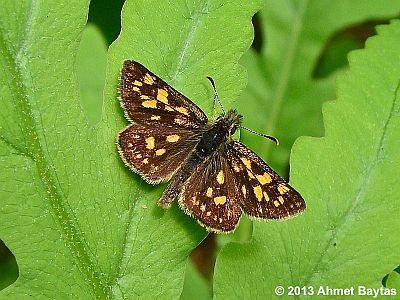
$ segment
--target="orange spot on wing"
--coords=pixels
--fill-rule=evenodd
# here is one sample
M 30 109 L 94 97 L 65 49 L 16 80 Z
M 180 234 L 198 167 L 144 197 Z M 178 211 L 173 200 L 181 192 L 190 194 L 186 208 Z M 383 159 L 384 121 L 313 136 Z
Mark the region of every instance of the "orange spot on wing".
M 144 78 L 144 83 L 148 84 L 149 85 L 155 84 L 154 83 L 154 81 L 151 75 L 147 73 L 146 74 Z
M 256 197 L 258 201 L 261 201 L 263 196 L 262 189 L 260 186 L 255 186 L 257 187 L 253 187 L 253 190 Z
M 168 135 L 166 139 L 168 142 L 176 142 L 180 139 L 179 135 L 173 134 L 175 135 Z
M 168 98 L 167 100 L 168 95 L 168 92 L 163 89 L 158 89 L 157 99 L 162 102 L 166 104 L 168 103 Z
M 262 174 L 264 175 L 258 175 L 256 176 L 259 182 L 263 185 L 267 184 L 265 183 L 270 183 L 272 180 L 271 176 L 267 173 Z
M 148 108 L 156 108 L 157 106 L 157 101 L 155 100 L 147 100 L 143 102 L 142 101 L 142 106 Z
M 217 197 L 214 197 L 214 202 L 216 205 L 220 205 L 225 204 L 226 200 L 226 196 L 221 196 Z
M 156 155 L 159 156 L 163 155 L 166 151 L 166 149 L 159 149 L 156 151 Z
M 146 144 L 147 142 L 146 148 L 149 149 L 154 149 L 155 145 L 155 141 L 154 137 L 149 137 L 145 139 Z

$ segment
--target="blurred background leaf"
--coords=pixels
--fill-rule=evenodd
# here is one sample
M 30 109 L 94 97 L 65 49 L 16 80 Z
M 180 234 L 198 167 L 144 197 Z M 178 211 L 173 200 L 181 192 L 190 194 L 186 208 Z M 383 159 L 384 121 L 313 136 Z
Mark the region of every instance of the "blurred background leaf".
M 362 47 L 363 43 L 350 36 L 348 31 L 333 40 L 334 36 L 347 28 L 372 20 L 390 19 L 400 14 L 400 1 L 386 0 L 382 1 L 366 0 L 348 1 L 331 1 L 325 0 L 317 1 L 299 0 L 295 1 L 285 0 L 283 1 L 266 1 L 265 7 L 258 15 L 259 28 L 261 41 L 258 52 L 254 49 L 243 56 L 241 62 L 247 68 L 249 78 L 247 87 L 235 105 L 244 116 L 244 124 L 254 130 L 276 136 L 280 142 L 279 148 L 267 140 L 263 140 L 243 131 L 241 139 L 264 158 L 280 174 L 287 177 L 290 150 L 296 138 L 303 135 L 312 136 L 323 136 L 321 106 L 323 102 L 335 98 L 335 75 L 347 64 L 346 55 L 349 50 Z M 322 53 L 327 53 L 322 62 L 320 60 Z
M 83 110 L 86 115 L 89 124 L 96 125 L 101 119 L 103 103 L 103 91 L 105 82 L 107 55 L 107 46 L 102 33 L 97 26 L 90 23 L 85 26 L 77 53 L 76 64 L 76 70 L 78 79 L 80 94 L 80 98 Z

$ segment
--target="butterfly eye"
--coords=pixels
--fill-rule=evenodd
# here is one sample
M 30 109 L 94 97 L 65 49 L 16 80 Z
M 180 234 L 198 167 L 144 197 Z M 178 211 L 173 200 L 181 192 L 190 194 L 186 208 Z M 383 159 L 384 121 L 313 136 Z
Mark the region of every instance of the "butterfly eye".
M 238 127 L 237 125 L 233 125 L 230 130 L 230 135 L 233 135 L 236 131 Z

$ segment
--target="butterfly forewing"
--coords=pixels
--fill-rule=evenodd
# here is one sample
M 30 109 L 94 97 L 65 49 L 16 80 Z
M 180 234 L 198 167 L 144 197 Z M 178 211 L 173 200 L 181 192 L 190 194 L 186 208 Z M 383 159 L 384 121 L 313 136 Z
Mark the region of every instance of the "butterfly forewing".
M 188 130 L 172 128 L 161 128 L 153 127 L 137 124 L 132 124 L 123 130 L 118 137 L 118 149 L 125 163 L 134 171 L 139 174 L 147 181 L 154 184 L 167 180 L 171 177 L 186 159 L 193 149 L 201 136 Z
M 271 219 L 283 219 L 297 214 L 301 212 L 305 209 L 305 203 L 300 194 L 275 172 L 255 153 L 238 141 L 233 141 L 227 144 L 227 150 L 226 154 L 228 162 L 234 174 L 234 179 L 243 196 L 238 198 L 240 205 L 245 213 L 254 218 Z
M 121 75 L 120 91 L 121 103 L 124 109 L 127 118 L 136 123 L 145 124 L 153 126 L 172 127 L 194 129 L 199 129 L 207 124 L 207 118 L 203 111 L 190 100 L 170 86 L 139 63 L 127 59 L 124 63 Z
M 205 226 L 208 230 L 216 232 L 229 232 L 235 229 L 239 221 L 242 210 L 239 205 L 238 198 L 242 197 L 238 190 L 234 180 L 233 175 L 224 157 L 220 151 L 199 165 L 187 181 L 184 186 L 178 200 L 180 205 L 186 213 L 194 217 L 201 225 Z

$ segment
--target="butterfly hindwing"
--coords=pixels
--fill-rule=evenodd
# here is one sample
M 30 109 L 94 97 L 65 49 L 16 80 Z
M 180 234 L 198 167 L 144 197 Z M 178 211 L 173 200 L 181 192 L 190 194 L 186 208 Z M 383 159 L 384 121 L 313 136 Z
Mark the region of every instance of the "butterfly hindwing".
M 118 136 L 118 149 L 123 160 L 127 166 L 140 175 L 148 182 L 154 184 L 164 181 L 169 180 L 190 154 L 201 136 L 195 134 L 191 131 L 182 129 L 170 128 L 166 127 L 161 129 L 160 128 L 137 124 L 131 124 L 122 131 Z
M 223 155 L 223 151 L 219 151 L 201 163 L 185 183 L 178 199 L 179 204 L 187 214 L 193 216 L 201 225 L 205 226 L 208 230 L 216 232 L 229 232 L 234 230 L 238 223 L 241 215 L 242 210 L 239 205 L 238 199 L 241 195 L 236 187 L 233 179 L 233 175 Z
M 233 172 L 236 184 L 244 197 L 239 197 L 240 205 L 245 213 L 253 218 L 270 219 L 284 219 L 302 212 L 305 208 L 305 203 L 300 194 L 293 188 L 264 162 L 258 155 L 241 143 L 236 141 L 232 141 L 227 144 L 227 153 L 226 151 L 227 160 Z
M 162 80 L 139 63 L 131 60 L 125 60 L 121 74 L 120 92 L 121 102 L 127 118 L 136 123 L 154 126 L 171 127 L 193 129 L 199 129 L 206 125 L 208 120 L 203 111 L 194 103 Z

